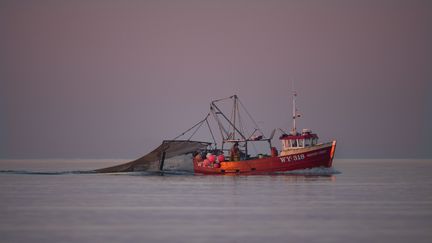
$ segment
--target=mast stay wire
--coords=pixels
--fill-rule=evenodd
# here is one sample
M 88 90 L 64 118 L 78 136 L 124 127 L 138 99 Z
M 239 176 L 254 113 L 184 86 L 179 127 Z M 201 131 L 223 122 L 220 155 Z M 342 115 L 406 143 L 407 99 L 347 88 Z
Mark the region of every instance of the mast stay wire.
M 188 139 L 189 142 L 190 140 L 201 127 L 204 123 L 204 121 L 207 121 L 207 116 L 205 119 L 201 121 L 199 126 L 197 126 L 197 127 Z
M 210 103 L 213 103 L 218 102 L 224 100 L 231 99 L 235 96 L 233 95 L 228 97 L 227 97 L 215 100 L 214 100 Z
M 184 135 L 193 129 L 197 126 L 201 126 L 204 121 L 207 120 L 208 116 L 209 118 L 210 112 L 204 119 L 200 121 L 190 128 L 188 129 L 184 132 L 179 135 L 172 140 L 175 140 Z M 188 141 L 190 139 L 189 137 Z
M 235 137 L 235 133 L 234 126 L 230 126 L 229 129 L 229 133 L 227 139 L 234 139 Z M 234 121 L 233 123 L 235 126 L 235 102 L 233 102 L 233 105 L 230 116 L 230 121 Z
M 210 109 L 213 116 L 217 123 L 221 134 L 221 138 L 224 139 L 225 137 L 226 135 L 228 138 L 228 133 L 222 123 L 217 115 L 216 111 L 214 109 L 212 105 Z M 225 133 L 225 136 L 224 135 Z
M 215 145 L 215 148 L 217 148 L 217 143 L 212 130 L 210 125 L 208 121 L 208 119 L 206 119 L 206 123 L 207 125 L 213 140 Z
M 239 111 L 238 117 L 240 129 L 244 134 L 248 133 L 249 134 L 248 128 L 244 125 L 243 119 L 241 119 L 240 110 Z M 255 144 L 256 143 L 248 143 L 251 144 L 253 149 L 255 153 L 258 153 L 258 150 Z M 248 139 L 250 139 L 257 129 L 258 130 L 260 129 L 255 128 L 255 131 L 250 135 L 248 135 Z M 244 107 L 243 108 L 244 110 Z
M 195 128 L 195 129 L 191 135 L 187 140 L 188 141 L 192 140 L 191 139 L 197 132 L 202 126 L 204 123 L 205 121 L 209 130 L 215 146 L 216 149 L 217 147 L 217 143 L 213 132 L 208 120 L 210 113 L 208 113 L 206 117 L 202 120 L 197 123 L 193 126 L 178 136 L 173 139 L 174 140 L 175 140 L 184 135 L 190 131 Z
M 257 123 L 250 114 L 244 105 L 239 98 L 239 102 L 242 107 L 245 111 L 248 116 L 254 124 L 257 130 L 260 131 L 262 135 L 264 135 L 263 131 L 261 129 L 258 125 Z
M 237 106 L 237 112 L 239 113 L 237 113 L 239 125 L 239 129 L 243 134 L 247 134 L 245 133 L 248 132 L 245 128 L 242 118 L 241 117 L 240 110 Z M 238 104 L 237 105 L 238 107 Z

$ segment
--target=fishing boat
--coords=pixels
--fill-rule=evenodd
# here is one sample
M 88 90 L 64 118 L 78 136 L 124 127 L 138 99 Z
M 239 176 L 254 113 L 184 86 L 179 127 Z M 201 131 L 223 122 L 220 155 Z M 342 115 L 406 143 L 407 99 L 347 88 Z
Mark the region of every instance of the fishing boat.
M 281 134 L 279 138 L 282 144 L 280 152 L 271 143 L 277 129 L 275 128 L 267 138 L 236 94 L 229 97 L 212 101 L 210 105 L 210 112 L 199 122 L 172 140 L 164 140 L 161 145 L 149 153 L 131 162 L 95 170 L 95 172 L 102 173 L 146 171 L 163 174 L 172 168 L 167 168 L 167 161 L 172 160 L 178 157 L 190 156 L 189 163 L 193 163 L 193 172 L 201 174 L 254 174 L 280 172 L 318 167 L 331 167 L 336 147 L 336 140 L 324 143 L 319 143 L 317 134 L 308 129 L 303 129 L 298 133 L 296 126 L 296 121 L 300 116 L 296 107 L 297 92 L 293 92 L 293 98 L 292 117 L 293 121 L 292 130 L 288 133 L 279 128 Z M 192 137 L 206 124 L 213 142 L 193 141 Z M 255 144 L 261 143 L 262 147 L 266 148 L 266 152 L 252 154 L 250 148 L 257 150 Z M 230 115 L 224 114 L 222 107 L 227 108 L 227 102 L 232 104 Z M 221 144 L 217 143 L 214 129 L 215 125 L 219 129 Z M 245 124 L 244 114 L 253 126 L 248 128 Z M 211 116 L 215 124 L 211 126 L 209 121 Z
M 227 98 L 232 100 L 234 104 L 230 119 L 222 111 L 218 106 L 218 102 L 220 102 L 224 99 L 212 101 L 210 107 L 211 113 L 217 122 L 222 138 L 222 145 L 220 149 L 198 151 L 194 154 L 193 163 L 195 173 L 210 174 L 223 174 L 234 173 L 241 174 L 245 173 L 249 174 L 279 172 L 318 167 L 331 167 L 335 152 L 336 146 L 336 140 L 324 143 L 319 143 L 317 134 L 308 129 L 303 129 L 298 133 L 296 126 L 296 119 L 300 117 L 296 105 L 297 92 L 294 92 L 292 114 L 293 125 L 291 130 L 288 134 L 281 129 L 282 134 L 279 138 L 282 144 L 280 152 L 272 145 L 272 139 L 275 133 L 276 128 L 267 139 L 258 127 L 255 121 L 256 128 L 252 134 L 247 136 L 241 128 L 239 103 L 243 106 L 236 94 Z M 268 154 L 259 154 L 255 156 L 251 156 L 248 152 L 248 148 L 251 143 L 263 142 L 268 142 Z M 226 144 L 230 144 L 231 150 L 225 150 L 224 147 Z M 229 126 L 224 128 L 223 122 Z M 256 135 L 257 131 L 261 134 Z M 214 140 L 213 132 L 211 132 L 213 138 Z M 250 117 L 249 112 L 246 112 Z

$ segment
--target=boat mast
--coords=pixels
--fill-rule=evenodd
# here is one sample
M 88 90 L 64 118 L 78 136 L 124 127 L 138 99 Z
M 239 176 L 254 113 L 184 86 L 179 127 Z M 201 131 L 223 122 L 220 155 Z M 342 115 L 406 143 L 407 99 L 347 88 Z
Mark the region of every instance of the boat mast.
M 296 91 L 293 91 L 293 100 L 292 104 L 293 102 L 292 113 L 293 121 L 293 125 L 291 133 L 292 135 L 296 135 L 297 134 L 296 125 L 296 119 L 298 116 L 296 106 L 296 98 L 297 94 Z
M 247 139 L 241 131 L 233 124 L 231 120 L 227 118 L 225 114 L 222 112 L 218 106 L 216 106 L 215 102 L 220 101 L 218 100 L 211 102 L 211 107 L 212 107 L 217 111 L 213 114 L 215 114 L 214 118 L 215 117 L 218 120 L 217 115 L 218 113 L 219 114 L 227 121 L 229 125 L 233 127 L 233 129 L 243 138 L 241 139 L 247 140 Z M 227 138 L 222 137 L 224 141 L 225 140 L 229 140 L 231 135 L 227 134 Z M 222 124 L 218 121 L 218 123 L 219 124 L 220 124 L 220 127 L 223 128 Z M 233 97 L 228 97 L 231 98 Z
M 234 94 L 233 110 L 233 114 L 232 129 L 233 133 L 232 134 L 232 140 L 235 140 L 235 135 L 236 131 L 235 130 L 236 123 L 237 109 L 236 111 L 237 105 L 237 96 L 235 95 Z

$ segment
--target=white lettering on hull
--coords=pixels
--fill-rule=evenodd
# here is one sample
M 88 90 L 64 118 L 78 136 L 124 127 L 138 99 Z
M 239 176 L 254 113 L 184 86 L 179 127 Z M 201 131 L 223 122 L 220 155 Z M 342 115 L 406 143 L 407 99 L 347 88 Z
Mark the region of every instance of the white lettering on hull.
M 280 159 L 281 163 L 285 163 L 290 162 L 300 161 L 305 159 L 305 155 L 303 154 L 300 154 L 296 155 L 292 155 L 284 157 L 280 157 Z

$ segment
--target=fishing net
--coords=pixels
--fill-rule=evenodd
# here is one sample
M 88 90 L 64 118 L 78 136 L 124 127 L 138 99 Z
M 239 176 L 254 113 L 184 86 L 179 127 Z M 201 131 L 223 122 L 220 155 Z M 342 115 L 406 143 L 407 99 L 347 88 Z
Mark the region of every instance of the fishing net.
M 190 166 L 192 166 L 192 160 L 190 154 L 197 151 L 205 150 L 209 143 L 205 142 L 182 140 L 169 140 L 167 141 L 163 141 L 161 145 L 149 153 L 142 157 L 130 162 L 110 167 L 95 170 L 96 172 L 103 173 L 125 172 L 144 171 L 159 171 L 162 159 L 164 163 L 164 168 L 173 169 L 181 169 L 190 168 L 182 162 L 190 158 Z M 165 153 L 165 156 L 162 154 Z

